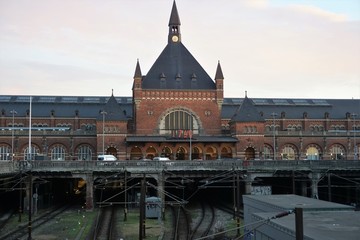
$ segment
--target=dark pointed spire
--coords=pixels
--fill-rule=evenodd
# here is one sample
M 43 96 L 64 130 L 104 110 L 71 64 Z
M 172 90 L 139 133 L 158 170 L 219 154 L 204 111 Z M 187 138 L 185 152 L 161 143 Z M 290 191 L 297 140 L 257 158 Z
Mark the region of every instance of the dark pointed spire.
M 169 27 L 175 25 L 175 26 L 179 26 L 181 25 L 179 15 L 177 9 L 175 0 L 174 0 L 172 8 L 171 15 L 169 21 L 169 25 L 168 25 Z
M 216 71 L 215 78 L 216 79 L 224 79 L 224 78 L 221 67 L 220 62 L 219 60 L 218 63 Z
M 168 43 L 176 43 L 181 41 L 180 26 L 181 25 L 179 15 L 177 9 L 175 0 L 174 0 L 172 9 L 170 17 L 168 27 L 169 25 L 169 32 L 168 39 Z
M 142 76 L 141 69 L 140 68 L 139 59 L 137 59 L 137 62 L 135 71 L 134 78 L 141 78 Z

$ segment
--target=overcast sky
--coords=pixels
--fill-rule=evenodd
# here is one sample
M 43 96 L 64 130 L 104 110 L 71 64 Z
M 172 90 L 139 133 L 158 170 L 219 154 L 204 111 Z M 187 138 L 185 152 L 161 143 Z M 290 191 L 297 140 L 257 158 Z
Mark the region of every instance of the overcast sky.
M 181 23 L 182 42 L 198 61 L 209 75 L 214 79 L 217 62 L 220 61 L 225 79 L 224 84 L 225 97 L 244 97 L 245 90 L 250 98 L 355 98 L 360 99 L 360 0 L 205 0 L 176 0 Z M 173 0 L 0 0 L 0 95 L 51 95 L 74 96 L 110 96 L 113 88 L 115 96 L 132 96 L 131 88 L 137 59 L 139 59 L 142 72 L 144 76 L 167 44 L 168 24 Z

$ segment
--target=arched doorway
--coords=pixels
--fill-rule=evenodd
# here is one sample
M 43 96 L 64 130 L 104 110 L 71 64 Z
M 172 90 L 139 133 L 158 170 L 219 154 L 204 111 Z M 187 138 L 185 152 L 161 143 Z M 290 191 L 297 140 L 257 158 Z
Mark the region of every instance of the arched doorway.
M 254 160 L 255 158 L 255 149 L 251 147 L 248 147 L 245 151 L 245 160 Z
M 172 151 L 170 147 L 166 146 L 162 149 L 162 151 L 161 156 L 164 157 L 169 157 L 167 158 L 172 159 Z
M 206 160 L 215 160 L 217 157 L 217 153 L 216 149 L 212 147 L 208 147 L 206 150 Z
M 157 152 L 155 148 L 152 146 L 151 146 L 147 148 L 146 153 L 146 158 L 149 159 L 153 159 L 156 155 L 157 157 Z
M 176 152 L 176 160 L 185 160 L 186 152 L 184 148 L 183 147 L 179 147 Z
M 230 148 L 228 147 L 223 147 L 221 150 L 221 158 L 232 158 L 232 152 Z
M 140 148 L 136 146 L 137 147 L 133 147 L 131 150 L 130 155 L 130 160 L 137 160 L 142 159 L 143 155 L 141 150 Z
M 192 150 L 192 158 L 190 159 L 194 160 L 198 159 L 202 159 L 202 155 L 201 151 L 198 147 L 194 147 Z
M 114 147 L 110 147 L 106 149 L 106 154 L 108 155 L 112 155 L 116 157 L 117 157 L 117 149 Z

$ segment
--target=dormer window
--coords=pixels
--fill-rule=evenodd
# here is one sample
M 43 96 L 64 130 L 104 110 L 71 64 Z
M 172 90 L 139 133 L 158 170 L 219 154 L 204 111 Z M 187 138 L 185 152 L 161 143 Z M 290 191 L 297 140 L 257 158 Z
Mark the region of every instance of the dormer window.
M 195 73 L 194 72 L 191 76 L 191 87 L 192 89 L 197 88 L 197 77 Z
M 161 73 L 160 76 L 160 88 L 164 89 L 165 87 L 166 89 L 166 77 L 164 73 Z

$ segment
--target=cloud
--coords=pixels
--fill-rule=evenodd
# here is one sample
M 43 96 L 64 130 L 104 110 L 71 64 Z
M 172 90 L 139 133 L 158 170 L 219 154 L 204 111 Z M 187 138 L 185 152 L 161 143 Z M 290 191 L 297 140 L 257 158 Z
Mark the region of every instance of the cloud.
M 320 8 L 314 6 L 306 5 L 299 5 L 293 4 L 288 7 L 294 11 L 310 15 L 323 18 L 330 21 L 337 22 L 343 22 L 348 20 L 348 18 L 346 14 L 340 14 L 324 10 Z

